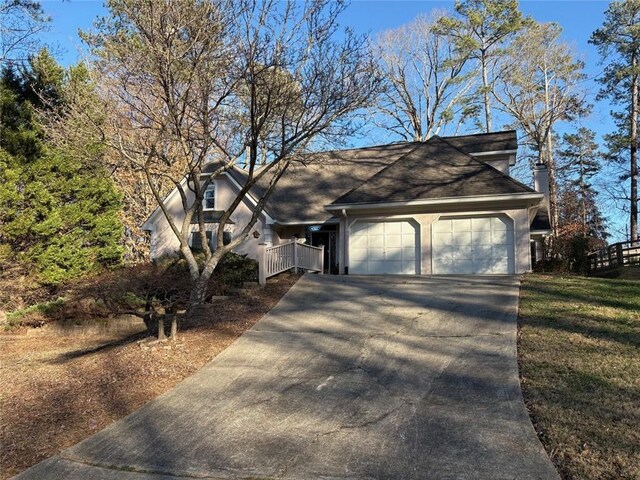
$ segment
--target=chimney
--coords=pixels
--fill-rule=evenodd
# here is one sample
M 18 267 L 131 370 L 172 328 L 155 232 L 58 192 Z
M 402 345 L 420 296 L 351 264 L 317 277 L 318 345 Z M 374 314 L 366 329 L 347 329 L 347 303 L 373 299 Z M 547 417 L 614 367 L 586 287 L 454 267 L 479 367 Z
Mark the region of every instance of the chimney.
M 534 188 L 537 192 L 545 194 L 545 200 L 548 207 L 549 203 L 549 175 L 548 168 L 543 163 L 539 163 L 534 166 L 533 174 L 534 178 Z

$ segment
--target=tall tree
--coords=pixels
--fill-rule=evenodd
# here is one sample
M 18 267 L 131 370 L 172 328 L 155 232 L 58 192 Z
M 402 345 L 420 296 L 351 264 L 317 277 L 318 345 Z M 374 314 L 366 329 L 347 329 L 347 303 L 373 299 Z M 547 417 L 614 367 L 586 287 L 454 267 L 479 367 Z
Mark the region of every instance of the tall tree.
M 592 34 L 590 42 L 598 47 L 602 60 L 606 64 L 603 74 L 599 80 L 602 86 L 599 96 L 610 100 L 620 108 L 611 113 L 618 127 L 618 131 L 607 137 L 608 153 L 609 158 L 619 163 L 628 162 L 629 166 L 628 172 L 621 177 L 629 182 L 629 225 L 630 239 L 634 241 L 639 239 L 638 223 L 638 130 L 640 75 L 640 0 L 612 1 L 605 13 L 605 20 L 602 26 Z
M 446 14 L 442 11 L 434 11 L 429 16 L 421 15 L 407 25 L 381 33 L 377 43 L 377 53 L 385 81 L 385 86 L 380 101 L 375 110 L 382 113 L 383 117 L 382 127 L 408 140 L 423 141 L 440 132 L 442 128 L 456 122 L 460 123 L 466 119 L 468 92 L 473 85 L 472 71 L 469 67 L 471 54 L 458 49 L 450 36 L 443 32 L 438 32 L 435 28 Z
M 469 55 L 479 63 L 482 87 L 477 92 L 482 98 L 482 103 L 484 111 L 484 128 L 486 132 L 491 132 L 493 127 L 492 110 L 492 98 L 491 93 L 493 89 L 492 64 L 503 55 L 505 43 L 517 32 L 530 23 L 529 19 L 524 17 L 520 11 L 518 0 L 456 0 L 455 10 L 459 17 L 445 17 L 440 20 L 439 32 L 447 33 L 455 38 L 460 52 Z
M 12 64 L 20 64 L 28 60 L 29 55 L 36 53 L 39 43 L 39 35 L 49 28 L 50 17 L 46 16 L 39 2 L 30 0 L 0 0 L 0 66 L 6 66 Z
M 113 0 L 108 3 L 109 15 L 97 25 L 97 32 L 84 36 L 95 56 L 95 71 L 100 82 L 103 121 L 92 121 L 100 116 L 77 107 L 74 115 L 99 129 L 107 146 L 117 152 L 124 168 L 141 173 L 178 241 L 193 282 L 191 304 L 205 301 L 208 282 L 220 259 L 247 239 L 275 185 L 295 155 L 315 149 L 322 141 L 353 132 L 352 112 L 369 106 L 380 84 L 366 38 L 355 36 L 348 30 L 337 36 L 337 15 L 344 9 L 344 3 L 325 0 L 304 3 L 248 0 L 205 2 L 190 0 L 171 2 Z M 203 200 L 209 181 L 238 163 L 246 164 L 244 185 L 220 218 L 214 248 L 207 243 Z M 236 224 L 232 241 L 225 245 L 223 234 L 232 214 L 257 182 L 262 183 L 252 217 L 244 225 Z M 183 216 L 179 221 L 169 210 L 159 184 L 162 180 L 171 182 L 180 196 Z M 198 257 L 189 245 L 193 219 L 197 224 L 204 255 Z M 214 164 L 212 175 L 202 175 L 205 164 Z
M 586 113 L 589 107 L 586 102 L 586 93 L 581 86 L 585 76 L 583 72 L 583 62 L 576 60 L 575 54 L 567 44 L 561 41 L 561 29 L 556 23 L 530 25 L 518 34 L 498 69 L 498 86 L 494 92 L 494 97 L 503 111 L 513 117 L 517 125 L 524 133 L 527 141 L 537 153 L 537 162 L 548 166 L 549 176 L 551 225 L 557 237 L 558 218 L 557 199 L 557 171 L 553 153 L 553 128 L 558 122 L 571 120 Z
M 597 194 L 592 184 L 592 179 L 601 169 L 601 160 L 602 156 L 595 140 L 595 132 L 584 127 L 580 127 L 575 133 L 565 133 L 557 151 L 558 163 L 558 177 L 563 185 L 564 199 L 560 204 L 559 215 L 561 224 L 571 223 L 580 226 L 582 235 L 601 238 L 605 235 L 603 219 L 596 202 Z M 568 201 L 567 197 L 571 197 L 573 201 Z
M 18 74 L 11 68 L 5 69 L 0 80 L 0 109 L 3 120 L 0 125 L 0 271 L 15 268 L 24 271 L 33 271 L 43 284 L 53 285 L 105 267 L 117 265 L 121 260 L 120 240 L 122 231 L 119 219 L 120 200 L 104 169 L 95 163 L 73 159 L 62 149 L 52 147 L 46 139 L 35 109 L 62 103 L 68 76 L 46 51 L 41 51 L 38 55 L 32 56 L 27 67 Z

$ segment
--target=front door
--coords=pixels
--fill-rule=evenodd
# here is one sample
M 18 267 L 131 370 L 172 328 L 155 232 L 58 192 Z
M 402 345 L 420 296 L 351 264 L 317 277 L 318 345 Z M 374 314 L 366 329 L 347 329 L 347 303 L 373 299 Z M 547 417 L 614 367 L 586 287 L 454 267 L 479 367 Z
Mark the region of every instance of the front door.
M 310 240 L 310 244 L 314 246 L 324 246 L 324 263 L 325 273 L 338 274 L 337 244 L 337 230 L 335 226 L 322 226 L 309 229 L 308 234 Z

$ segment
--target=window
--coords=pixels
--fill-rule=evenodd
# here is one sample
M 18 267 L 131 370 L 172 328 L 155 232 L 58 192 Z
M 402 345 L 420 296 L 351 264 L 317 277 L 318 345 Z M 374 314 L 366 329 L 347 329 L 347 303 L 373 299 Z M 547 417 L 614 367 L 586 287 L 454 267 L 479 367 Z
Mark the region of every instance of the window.
M 203 250 L 200 233 L 196 231 L 191 233 L 191 247 L 193 251 L 201 251 Z M 208 244 L 211 245 L 212 243 L 212 232 L 207 230 L 206 235 Z
M 200 234 L 196 231 L 191 233 L 191 239 L 190 244 L 193 251 L 203 251 Z M 214 236 L 212 231 L 207 231 L 206 234 L 207 241 L 211 249 L 215 251 L 217 238 Z M 223 234 L 223 245 L 227 245 L 231 242 L 232 238 L 231 232 L 226 232 L 226 230 Z
M 203 210 L 215 210 L 215 183 L 211 182 L 207 187 L 204 193 L 203 202 Z

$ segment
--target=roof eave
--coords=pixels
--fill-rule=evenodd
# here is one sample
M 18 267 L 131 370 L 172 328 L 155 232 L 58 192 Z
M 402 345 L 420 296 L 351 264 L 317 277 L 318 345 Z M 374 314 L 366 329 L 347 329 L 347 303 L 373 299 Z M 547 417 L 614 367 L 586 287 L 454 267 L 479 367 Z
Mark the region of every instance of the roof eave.
M 384 202 L 372 202 L 337 204 L 331 204 L 324 207 L 329 211 L 338 211 L 343 209 L 350 210 L 361 210 L 375 208 L 390 208 L 420 206 L 432 206 L 458 204 L 462 203 L 470 205 L 474 204 L 495 203 L 505 203 L 517 201 L 523 201 L 535 205 L 544 199 L 544 195 L 540 193 L 523 193 L 519 194 L 484 195 L 469 197 L 449 197 L 433 199 L 421 199 L 406 201 Z

